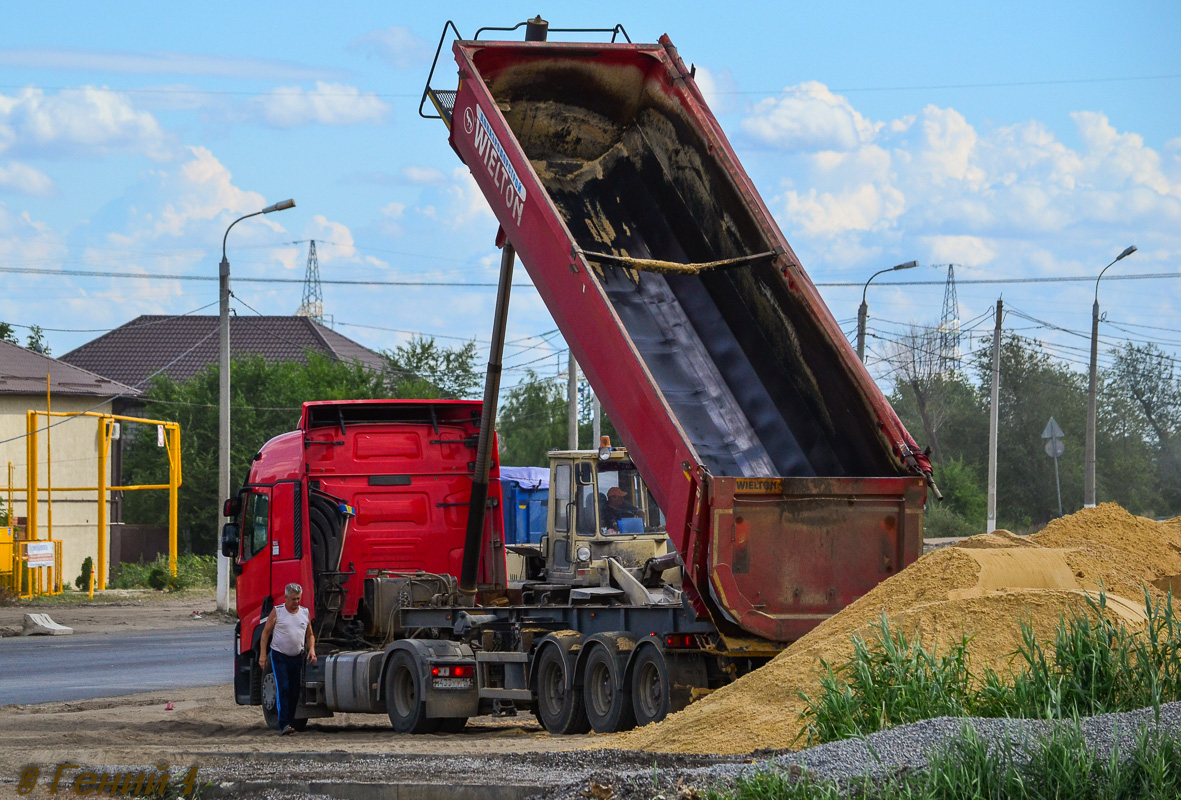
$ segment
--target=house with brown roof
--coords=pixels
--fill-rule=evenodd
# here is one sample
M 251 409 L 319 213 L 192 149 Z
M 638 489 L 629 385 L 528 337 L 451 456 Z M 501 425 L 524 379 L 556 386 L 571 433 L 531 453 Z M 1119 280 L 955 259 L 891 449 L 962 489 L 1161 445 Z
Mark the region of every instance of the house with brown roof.
M 0 497 L 8 508 L 11 475 L 12 507 L 8 510 L 13 518 L 28 517 L 28 504 L 23 490 L 27 483 L 27 414 L 28 410 L 111 413 L 117 400 L 135 398 L 140 391 L 130 386 L 8 342 L 0 341 Z M 38 482 L 39 487 L 96 487 L 98 482 L 98 420 L 92 417 L 55 417 L 48 431 L 44 415 L 37 418 Z M 62 577 L 67 584 L 80 574 L 83 561 L 88 555 L 97 561 L 97 493 L 72 491 L 38 492 L 38 529 L 35 538 L 62 540 Z M 115 447 L 106 469 L 108 486 L 118 471 Z M 111 562 L 108 539 L 107 564 Z
M 61 356 L 62 361 L 137 388 L 148 389 L 151 376 L 160 371 L 177 381 L 186 380 L 217 361 L 219 349 L 218 319 L 216 315 L 157 316 L 143 315 Z M 307 363 L 309 353 L 316 353 L 332 359 L 359 363 L 374 370 L 385 371 L 385 362 L 382 356 L 308 317 L 296 316 L 231 316 L 229 323 L 231 356 L 258 355 L 272 362 L 297 361 Z

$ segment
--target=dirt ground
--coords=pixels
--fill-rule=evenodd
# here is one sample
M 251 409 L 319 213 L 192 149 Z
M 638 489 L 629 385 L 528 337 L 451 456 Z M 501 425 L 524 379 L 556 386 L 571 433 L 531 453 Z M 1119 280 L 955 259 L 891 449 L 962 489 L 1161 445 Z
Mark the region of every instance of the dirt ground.
M 38 765 L 44 773 L 62 762 L 86 766 L 123 765 L 146 767 L 159 763 L 200 764 L 203 776 L 276 781 L 300 762 L 308 774 L 341 778 L 351 775 L 428 781 L 448 773 L 457 758 L 478 759 L 477 774 L 491 781 L 499 778 L 547 783 L 566 772 L 547 765 L 555 755 L 593 745 L 594 736 L 554 737 L 543 730 L 530 713 L 507 718 L 475 717 L 461 734 L 416 736 L 395 734 L 384 715 L 344 715 L 310 722 L 306 731 L 290 736 L 279 736 L 265 726 L 260 708 L 235 705 L 231 686 L 225 685 L 77 701 L 0 707 L 0 798 L 9 796 L 19 775 L 29 765 Z M 0 629 L 7 635 L 18 634 L 24 614 L 42 612 L 75 629 L 75 636 L 107 636 L 125 632 L 188 626 L 230 626 L 234 618 L 215 613 L 215 597 L 210 591 L 179 593 L 119 591 L 97 595 L 93 601 L 79 594 L 0 608 Z

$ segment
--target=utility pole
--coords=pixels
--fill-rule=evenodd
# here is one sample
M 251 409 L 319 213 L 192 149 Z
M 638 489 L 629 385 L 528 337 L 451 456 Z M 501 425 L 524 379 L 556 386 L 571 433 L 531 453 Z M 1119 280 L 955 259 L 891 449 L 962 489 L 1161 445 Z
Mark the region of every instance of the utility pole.
M 577 392 L 578 366 L 573 353 L 571 349 L 568 359 L 568 450 L 577 450 L 579 445 L 578 432 L 578 399 Z
M 987 516 L 986 532 L 990 533 L 996 530 L 997 470 L 1000 365 L 1001 331 L 1003 312 L 1003 299 L 998 299 L 996 307 L 993 343 L 993 354 L 992 377 L 989 429 Z
M 601 439 L 601 404 L 596 395 L 592 395 L 592 441 L 591 445 L 594 449 L 598 447 Z

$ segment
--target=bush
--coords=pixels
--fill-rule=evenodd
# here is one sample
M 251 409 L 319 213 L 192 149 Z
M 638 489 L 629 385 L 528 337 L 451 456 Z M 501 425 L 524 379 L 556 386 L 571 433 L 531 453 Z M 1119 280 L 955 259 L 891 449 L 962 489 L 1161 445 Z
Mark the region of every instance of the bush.
M 1108 616 L 1104 592 L 1097 600 L 1087 597 L 1087 607 L 1060 618 L 1049 654 L 1036 639 L 1029 622 L 1022 622 L 1022 641 L 1017 654 L 1022 664 L 1020 672 L 1006 678 L 989 669 L 975 677 L 969 669 L 967 636 L 939 657 L 925 650 L 917 636 L 911 641 L 884 616 L 873 626 L 877 635 L 872 644 L 854 635 L 854 655 L 834 669 L 825 663 L 817 698 L 800 693 L 807 706 L 800 718 L 806 723 L 801 735 L 811 744 L 867 735 L 897 725 L 938 716 L 1018 717 L 1044 719 L 1067 719 L 1143 708 L 1181 700 L 1181 621 L 1174 611 L 1171 593 L 1165 600 L 1155 601 L 1145 592 L 1146 627 L 1134 633 Z
M 929 501 L 924 516 L 924 536 L 931 538 L 956 537 L 966 537 L 984 533 L 985 529 L 984 525 L 975 525 L 957 513 L 949 507 L 937 501 Z
M 93 572 L 93 563 L 92 558 L 88 556 L 84 560 L 82 564 L 81 573 L 74 581 L 76 587 L 81 590 L 88 590 L 92 572 Z
M 124 563 L 117 566 L 110 583 L 111 588 L 127 589 L 146 588 L 159 590 L 176 591 L 189 588 L 209 588 L 216 585 L 216 556 L 188 554 L 179 556 L 177 560 L 177 574 L 174 579 L 169 573 L 167 557 L 162 555 L 151 563 Z

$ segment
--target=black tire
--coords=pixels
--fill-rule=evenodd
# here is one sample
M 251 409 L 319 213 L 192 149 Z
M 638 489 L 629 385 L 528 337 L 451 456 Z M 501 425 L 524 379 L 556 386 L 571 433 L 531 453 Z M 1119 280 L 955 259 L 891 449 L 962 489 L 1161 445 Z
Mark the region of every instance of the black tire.
M 453 734 L 459 733 L 465 728 L 468 721 L 468 717 L 462 717 L 458 718 L 443 718 L 439 720 L 438 731 L 442 733 Z
M 434 732 L 439 726 L 439 720 L 427 718 L 425 706 L 425 689 L 417 660 L 404 649 L 393 652 L 386 674 L 384 687 L 387 713 L 394 729 L 400 733 L 422 734 Z
M 260 682 L 261 686 L 261 702 L 264 719 L 268 727 L 275 731 L 280 730 L 277 702 L 277 686 L 273 671 L 268 668 L 262 675 Z
M 553 734 L 566 735 L 586 733 L 591 729 L 583 699 L 582 687 L 569 680 L 565 660 L 556 646 L 546 646 L 536 661 L 537 715 L 545 729 Z
M 612 733 L 631 729 L 635 724 L 635 717 L 632 705 L 630 688 L 624 680 L 623 671 L 619 666 L 614 652 L 605 646 L 595 646 L 589 655 L 584 668 L 583 695 L 589 723 L 596 733 Z
M 661 652 L 654 647 L 644 647 L 632 666 L 631 697 L 636 725 L 642 726 L 663 720 L 669 714 L 670 700 L 670 690 L 667 664 Z

